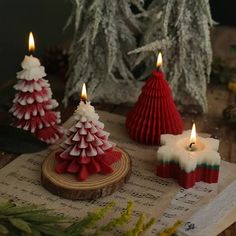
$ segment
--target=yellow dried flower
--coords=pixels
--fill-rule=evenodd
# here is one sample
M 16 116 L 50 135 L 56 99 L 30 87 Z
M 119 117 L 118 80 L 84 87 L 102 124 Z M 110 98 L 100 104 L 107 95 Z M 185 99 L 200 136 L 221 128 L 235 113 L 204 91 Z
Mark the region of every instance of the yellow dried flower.
M 228 89 L 233 92 L 236 93 L 236 82 L 232 81 L 231 80 L 228 84 Z
M 177 229 L 179 228 L 182 223 L 179 219 L 174 225 L 166 229 L 165 229 L 157 234 L 157 236 L 172 236 L 175 232 L 176 234 Z

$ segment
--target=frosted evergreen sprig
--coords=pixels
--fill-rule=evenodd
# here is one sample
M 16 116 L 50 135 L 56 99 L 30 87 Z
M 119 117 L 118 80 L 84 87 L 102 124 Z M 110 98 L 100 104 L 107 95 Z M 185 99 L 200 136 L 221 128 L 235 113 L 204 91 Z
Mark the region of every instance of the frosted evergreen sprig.
M 95 42 L 95 39 L 97 35 L 100 23 L 101 23 L 102 19 L 104 5 L 103 1 L 105 0 L 97 0 L 99 1 L 95 1 L 93 5 L 90 8 L 91 11 L 92 9 L 95 13 L 94 12 L 94 17 L 95 21 L 93 27 L 92 44 L 96 43 Z
M 170 40 L 169 38 L 168 40 L 168 36 L 166 39 L 158 40 L 155 41 L 146 45 L 133 50 L 128 52 L 129 56 L 131 54 L 137 53 L 150 51 L 151 52 L 158 52 L 158 51 L 170 46 L 171 45 Z
M 207 99 L 206 92 L 211 70 L 212 54 L 210 35 L 210 27 L 212 24 L 209 2 L 208 0 L 188 1 L 184 0 L 180 1 L 176 0 L 152 0 L 146 11 L 141 15 L 141 19 L 145 22 L 141 46 L 135 49 L 130 51 L 130 54 L 139 53 L 135 61 L 134 65 L 144 65 L 145 69 L 140 78 L 143 78 L 151 72 L 150 68 L 154 68 L 156 57 L 153 55 L 160 50 L 163 52 L 164 70 L 171 86 L 176 103 L 182 108 L 193 107 L 195 112 L 207 112 Z M 167 44 L 164 40 L 168 40 Z M 155 52 L 152 54 L 149 52 Z
M 88 90 L 92 97 L 93 102 L 99 102 L 104 101 L 116 104 L 130 100 L 135 100 L 134 93 L 139 90 L 142 85 L 140 82 L 135 81 L 132 72 L 132 66 L 135 60 L 136 55 L 127 56 L 127 52 L 133 49 L 137 46 L 137 41 L 135 35 L 142 33 L 142 28 L 140 22 L 130 8 L 131 4 L 133 4 L 142 11 L 143 0 L 116 0 L 112 1 L 100 0 L 73 0 L 72 12 L 70 17 L 68 23 L 74 24 L 74 36 L 70 50 L 71 54 L 69 59 L 70 63 L 68 72 L 69 78 L 66 85 L 64 104 L 67 105 L 69 97 L 73 96 L 77 99 L 79 98 L 78 94 L 83 82 L 86 83 Z M 120 91 L 119 95 L 116 90 Z

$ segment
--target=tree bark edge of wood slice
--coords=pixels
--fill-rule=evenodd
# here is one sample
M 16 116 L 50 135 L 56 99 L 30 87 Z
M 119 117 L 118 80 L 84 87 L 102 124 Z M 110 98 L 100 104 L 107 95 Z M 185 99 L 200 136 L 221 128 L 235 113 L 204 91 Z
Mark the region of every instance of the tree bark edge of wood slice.
M 122 153 L 122 156 L 120 160 L 112 165 L 114 172 L 110 174 L 106 175 L 98 174 L 91 175 L 86 181 L 81 182 L 77 181 L 75 175 L 71 174 L 57 174 L 55 171 L 55 163 L 56 165 L 55 154 L 57 152 L 61 150 L 59 149 L 52 151 L 49 155 L 44 161 L 41 168 L 41 184 L 50 192 L 63 198 L 75 200 L 88 200 L 95 199 L 109 195 L 121 188 L 128 181 L 131 174 L 131 160 L 128 154 L 122 148 L 116 147 L 113 149 Z

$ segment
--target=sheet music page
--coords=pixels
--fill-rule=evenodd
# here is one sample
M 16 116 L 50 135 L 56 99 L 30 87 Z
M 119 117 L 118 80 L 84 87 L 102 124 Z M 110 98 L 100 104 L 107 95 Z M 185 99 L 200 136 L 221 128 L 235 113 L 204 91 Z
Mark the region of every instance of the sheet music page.
M 235 181 L 236 177 L 236 165 L 228 162 L 222 161 L 221 166 L 220 172 L 219 183 L 213 184 L 209 184 L 201 182 L 197 183 L 194 187 L 190 189 L 186 189 L 179 187 L 179 190 L 176 194 L 168 208 L 166 208 L 162 216 L 158 221 L 156 225 L 152 229 L 150 235 L 154 235 L 162 229 L 172 224 L 177 220 L 181 220 L 186 221 L 192 216 L 199 210 L 210 202 L 230 184 Z M 154 152 L 152 162 L 155 163 L 156 153 L 158 147 L 147 146 L 138 144 L 129 138 L 125 129 L 124 122 L 125 124 L 125 118 L 122 116 L 118 116 L 110 113 L 108 124 L 113 132 L 117 136 L 113 138 L 118 140 L 122 147 L 128 148 L 130 145 L 133 149 L 138 147 L 145 150 L 146 154 L 148 149 L 151 152 L 152 148 Z M 185 228 L 189 227 L 188 221 Z M 198 235 L 198 231 L 195 230 L 196 235 Z M 208 223 L 209 231 L 211 226 Z M 173 180 L 172 180 L 175 185 L 177 183 Z M 201 227 L 198 228 L 199 232 Z M 102 115 L 104 113 L 99 113 Z M 117 129 L 114 128 L 117 127 Z
M 126 150 L 129 154 L 132 160 L 132 174 L 128 183 L 113 195 L 95 200 L 87 201 L 75 201 L 63 199 L 50 193 L 41 186 L 40 181 L 40 171 L 41 165 L 45 157 L 49 154 L 51 150 L 59 147 L 56 145 L 52 146 L 50 150 L 46 150 L 38 153 L 32 154 L 22 155 L 12 162 L 0 170 L 0 196 L 4 198 L 11 199 L 19 203 L 26 203 L 43 204 L 45 207 L 54 209 L 59 213 L 64 213 L 74 218 L 79 218 L 84 216 L 88 211 L 92 211 L 99 207 L 105 206 L 108 203 L 115 201 L 116 203 L 115 212 L 119 212 L 126 207 L 128 201 L 132 201 L 134 205 L 133 217 L 135 221 L 140 213 L 144 212 L 149 217 L 159 218 L 165 209 L 176 194 L 179 188 L 172 180 L 158 178 L 154 172 L 155 166 L 152 164 L 155 159 L 156 147 L 151 148 L 134 145 L 128 142 L 129 138 L 125 139 L 122 138 L 124 127 L 120 133 L 123 124 L 119 120 L 115 120 L 107 113 L 103 113 L 101 119 L 105 124 L 105 130 L 112 133 L 110 139 Z M 64 125 L 68 128 L 72 125 L 73 119 L 71 119 Z
M 174 180 L 170 179 L 160 178 L 155 175 L 155 165 L 157 146 L 147 146 L 136 143 L 129 138 L 126 132 L 124 124 L 126 122 L 124 117 L 109 113 L 100 111 L 100 119 L 105 125 L 105 130 L 111 133 L 110 139 L 128 152 L 132 160 L 132 173 L 129 181 L 123 188 L 109 196 L 95 200 L 85 201 L 63 199 L 50 193 L 41 186 L 40 179 L 40 170 L 42 162 L 52 149 L 56 149 L 59 144 L 52 146 L 47 150 L 33 154 L 22 155 L 12 162 L 0 170 L 0 197 L 14 200 L 17 203 L 26 203 L 42 204 L 48 208 L 53 209 L 60 214 L 65 214 L 75 219 L 83 217 L 88 211 L 92 211 L 113 201 L 116 201 L 115 215 L 126 207 L 127 201 L 131 201 L 134 203 L 133 224 L 141 212 L 145 213 L 147 216 L 159 219 L 157 223 L 147 235 L 155 235 L 161 228 L 173 223 L 178 219 L 186 220 L 212 199 L 227 186 L 232 183 L 236 175 L 236 169 L 235 165 L 227 163 L 227 165 L 223 162 L 221 166 L 221 175 L 220 184 L 212 184 L 198 183 L 194 188 L 187 190 L 180 188 Z M 72 124 L 74 119 L 70 119 L 64 124 L 68 129 Z M 229 164 L 230 168 L 226 170 Z

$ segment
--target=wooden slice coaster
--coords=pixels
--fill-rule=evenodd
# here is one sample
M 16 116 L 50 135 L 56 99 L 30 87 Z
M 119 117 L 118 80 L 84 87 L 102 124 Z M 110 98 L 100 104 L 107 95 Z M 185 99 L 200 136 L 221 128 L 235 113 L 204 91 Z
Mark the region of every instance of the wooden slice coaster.
M 78 182 L 75 175 L 71 174 L 57 174 L 55 171 L 55 166 L 56 162 L 55 157 L 55 153 L 61 150 L 56 150 L 51 153 L 44 161 L 42 165 L 41 174 L 41 183 L 46 189 L 54 194 L 64 198 L 71 199 L 78 199 L 82 200 L 91 199 L 95 199 L 106 196 L 111 194 L 123 186 L 128 180 L 130 176 L 131 172 L 131 161 L 129 156 L 123 149 L 116 147 L 113 149 L 122 153 L 122 156 L 120 160 L 112 165 L 114 172 L 108 175 L 96 174 L 89 176 L 86 181 Z

